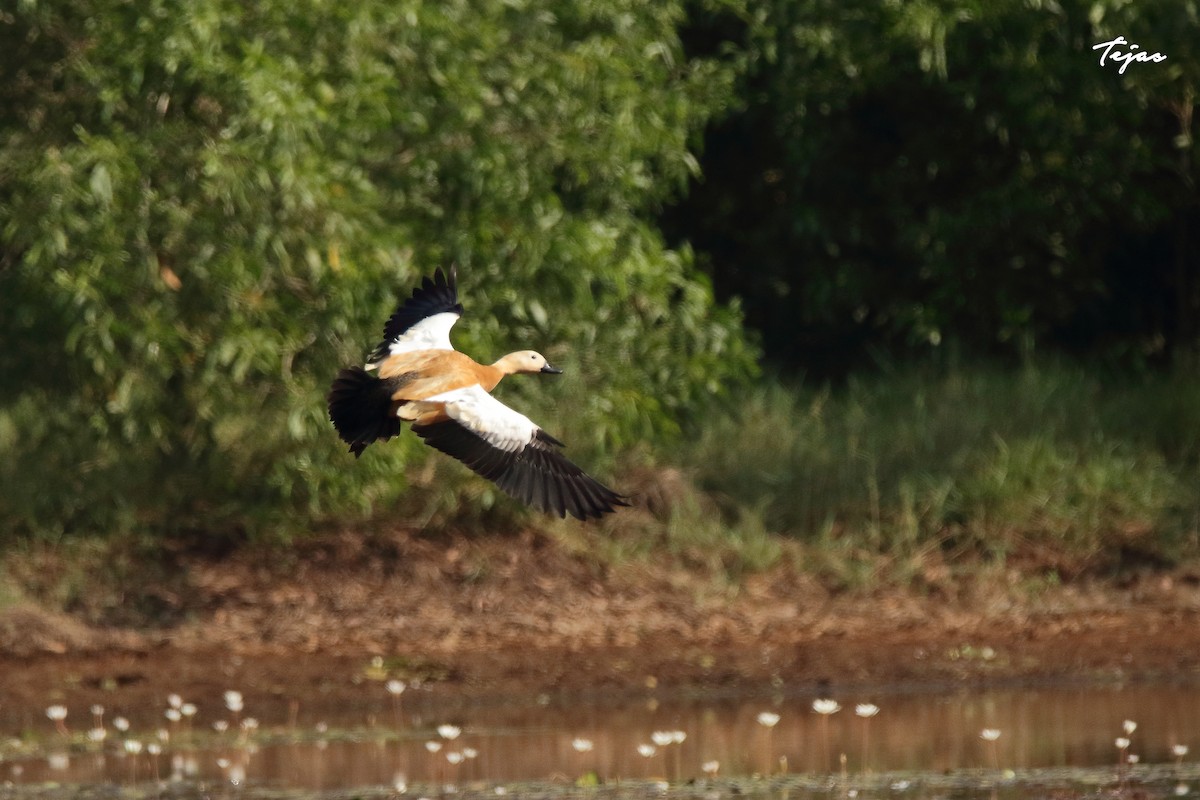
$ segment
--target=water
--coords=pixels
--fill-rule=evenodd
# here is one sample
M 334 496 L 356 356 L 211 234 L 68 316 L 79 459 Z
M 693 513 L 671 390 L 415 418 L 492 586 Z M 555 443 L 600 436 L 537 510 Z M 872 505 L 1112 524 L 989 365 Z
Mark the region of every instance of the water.
M 1124 720 L 1137 722 L 1127 753 L 1136 755 L 1141 764 L 1175 764 L 1174 745 L 1190 745 L 1200 757 L 1200 687 L 1189 685 L 1113 687 L 1058 687 L 946 692 L 856 692 L 833 696 L 843 708 L 826 718 L 812 711 L 812 695 L 646 696 L 617 703 L 446 698 L 407 692 L 398 708 L 380 687 L 368 685 L 361 701 L 336 705 L 277 703 L 243 711 L 260 722 L 253 735 L 213 732 L 212 721 L 229 713 L 198 714 L 192 734 L 177 725 L 169 741 L 159 741 L 155 728 L 168 727 L 160 709 L 136 709 L 129 733 L 110 732 L 103 748 L 61 740 L 42 711 L 0 708 L 0 733 L 16 736 L 34 727 L 38 744 L 21 746 L 10 740 L 0 765 L 0 779 L 16 786 L 51 781 L 68 784 L 133 783 L 172 776 L 195 780 L 318 790 L 352 786 L 491 785 L 517 781 L 550 781 L 569 786 L 582 776 L 593 775 L 604 781 L 662 778 L 675 782 L 705 777 L 704 765 L 725 777 L 780 773 L 858 777 L 905 771 L 933 774 L 968 773 L 980 780 L 1013 771 L 1109 767 L 1115 781 Z M 684 737 L 642 756 L 638 746 L 651 744 L 655 732 L 677 732 Z M 867 701 L 880 707 L 877 715 L 867 720 L 855 714 L 855 705 Z M 462 729 L 457 738 L 447 739 L 435 730 L 447 722 Z M 222 708 L 221 698 L 193 698 L 202 709 Z M 759 722 L 762 711 L 779 715 L 772 729 Z M 123 738 L 141 742 L 141 753 L 126 753 Z M 70 720 L 89 720 L 87 708 L 70 709 Z M 984 728 L 1001 731 L 995 743 L 980 739 Z M 162 752 L 151 756 L 145 745 L 157 741 Z M 1188 754 L 1183 775 L 1194 771 Z

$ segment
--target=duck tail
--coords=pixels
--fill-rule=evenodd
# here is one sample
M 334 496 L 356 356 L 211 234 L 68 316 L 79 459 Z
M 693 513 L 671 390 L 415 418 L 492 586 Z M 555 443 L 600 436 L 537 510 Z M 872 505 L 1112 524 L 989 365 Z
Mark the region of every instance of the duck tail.
M 388 383 L 369 373 L 360 366 L 340 370 L 327 395 L 329 417 L 341 439 L 349 445 L 349 449 L 358 457 L 368 445 L 377 440 L 387 440 L 400 432 L 400 421 L 392 412 L 392 393 Z

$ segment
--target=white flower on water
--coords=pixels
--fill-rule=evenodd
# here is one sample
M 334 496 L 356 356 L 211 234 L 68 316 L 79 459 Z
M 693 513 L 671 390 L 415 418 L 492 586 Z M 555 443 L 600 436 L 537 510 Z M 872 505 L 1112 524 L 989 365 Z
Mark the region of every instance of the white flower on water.
M 1125 720 L 1122 726 L 1126 736 L 1131 736 L 1137 727 L 1137 722 L 1130 720 Z
M 123 746 L 126 753 L 133 755 L 140 754 L 143 748 L 143 744 L 140 740 L 134 739 L 127 739 L 123 741 Z
M 865 718 L 872 717 L 879 713 L 879 707 L 871 703 L 863 703 L 856 705 L 855 710 L 856 715 Z
M 66 719 L 68 713 L 67 708 L 63 705 L 58 704 L 49 706 L 46 710 L 46 715 L 51 721 L 60 722 Z
M 654 731 L 651 735 L 651 739 L 654 744 L 659 747 L 664 747 L 670 744 L 674 741 L 672 733 L 668 731 Z
M 182 717 L 182 713 L 180 709 L 176 707 L 171 707 L 165 710 L 164 715 L 170 722 L 175 723 L 180 721 Z
M 447 761 L 452 765 L 459 765 L 464 759 L 462 752 L 452 751 L 451 752 L 447 752 L 445 756 Z
M 1124 750 L 1128 748 L 1131 743 L 1129 738 L 1125 737 L 1119 737 L 1115 739 L 1115 746 L 1119 749 Z
M 228 710 L 235 713 L 242 711 L 244 707 L 243 695 L 239 691 L 230 690 L 224 692 L 224 701 Z
M 706 761 L 701 764 L 701 768 L 703 772 L 711 776 L 715 776 L 719 772 L 720 764 L 718 760 L 713 759 L 713 760 Z
M 180 709 L 183 703 L 182 697 L 176 693 L 170 693 L 167 698 L 169 707 L 173 709 Z
M 193 717 L 197 712 L 197 706 L 192 703 L 184 703 L 179 710 L 184 717 Z
M 816 713 L 824 715 L 830 715 L 835 713 L 841 709 L 841 705 L 834 700 L 825 698 L 814 700 L 812 704 L 812 708 Z
M 477 749 L 470 747 L 464 747 L 462 750 L 462 754 L 465 759 L 473 759 L 477 757 L 478 753 Z
M 106 729 L 102 727 L 94 727 L 88 731 L 87 736 L 88 740 L 92 742 L 102 742 L 106 739 L 107 733 Z
M 50 769 L 58 771 L 64 770 L 68 768 L 70 764 L 69 754 L 65 753 L 58 752 L 47 755 L 47 762 Z
M 768 728 L 774 727 L 780 720 L 780 716 L 775 713 L 767 711 L 759 713 L 756 718 L 758 724 Z
M 386 690 L 392 695 L 397 696 L 403 693 L 406 689 L 407 685 L 404 681 L 396 679 L 391 679 L 386 682 Z
M 129 730 L 130 726 L 128 719 L 122 716 L 113 717 L 112 723 L 115 729 L 121 732 L 125 732 Z
M 450 740 L 456 739 L 461 733 L 461 728 L 451 724 L 444 724 L 437 727 L 437 731 L 440 736 L 445 739 Z
M 228 720 L 217 720 L 212 723 L 213 730 L 219 733 L 227 732 L 229 725 Z
M 1187 755 L 1189 749 L 1187 745 L 1181 744 L 1176 744 L 1171 747 L 1172 754 L 1178 758 L 1181 758 Z
M 154 756 L 159 756 L 162 752 L 162 748 L 160 744 L 156 742 L 153 742 L 146 745 L 146 750 L 149 755 Z
M 425 742 L 425 747 L 427 751 L 431 753 L 435 753 L 441 750 L 442 746 L 442 742 L 435 740 L 430 740 Z
M 572 747 L 578 752 L 590 752 L 594 749 L 594 744 L 592 740 L 584 738 L 574 738 L 571 743 Z
M 647 758 L 651 757 L 656 753 L 657 749 L 653 744 L 639 744 L 637 747 L 637 752 L 642 756 Z
M 980 738 L 986 741 L 997 741 L 1001 734 L 1000 729 L 986 728 L 980 732 Z

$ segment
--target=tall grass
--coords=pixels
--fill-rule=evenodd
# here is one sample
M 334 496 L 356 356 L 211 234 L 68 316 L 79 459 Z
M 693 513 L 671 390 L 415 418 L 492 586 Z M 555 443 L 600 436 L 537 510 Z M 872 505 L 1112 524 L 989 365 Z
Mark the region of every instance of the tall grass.
M 1066 573 L 1118 569 L 1146 563 L 1170 563 L 1196 555 L 1200 526 L 1200 376 L 1183 374 L 1108 381 L 1080 367 L 1042 364 L 1017 370 L 978 366 L 941 370 L 910 369 L 853 380 L 838 390 L 767 382 L 743 396 L 735 409 L 707 419 L 678 455 L 700 489 L 714 497 L 727 516 L 744 521 L 747 511 L 760 514 L 766 530 L 809 543 L 812 554 L 851 583 L 865 578 L 885 556 L 897 566 L 919 563 L 932 553 L 943 559 L 1029 560 L 1032 567 Z M 854 563 L 875 564 L 856 576 Z
M 316 481 L 320 503 L 301 503 L 285 525 L 264 511 L 262 527 L 279 539 L 330 525 L 403 525 L 429 532 L 453 530 L 481 536 L 538 528 L 585 555 L 610 564 L 663 557 L 730 582 L 784 562 L 848 586 L 910 580 L 959 565 L 1000 564 L 1054 580 L 1186 561 L 1200 556 L 1200 370 L 1115 378 L 1082 366 L 1043 362 L 1019 369 L 977 365 L 938 369 L 905 368 L 853 380 L 835 389 L 767 379 L 740 393 L 736 405 L 712 409 L 683 440 L 665 444 L 648 429 L 644 446 L 621 452 L 603 446 L 584 418 L 569 413 L 587 400 L 584 382 L 565 380 L 511 401 L 573 446 L 567 453 L 588 471 L 634 497 L 636 506 L 590 526 L 554 521 L 523 509 L 462 466 L 426 450 L 410 435 L 374 448 L 360 463 L 349 458 L 327 430 L 327 453 L 339 456 L 345 479 Z M 187 471 L 205 499 L 200 516 L 175 521 L 174 535 L 209 538 L 236 523 L 251 530 L 261 486 L 232 489 L 219 481 L 200 481 L 215 468 L 201 460 Z M 0 510 L 20 510 L 67 535 L 77 508 L 55 509 L 44 471 L 10 469 L 8 491 L 0 494 Z M 114 529 L 135 529 L 140 554 L 163 546 L 164 525 L 113 486 Z M 85 466 L 63 477 L 92 487 L 79 502 L 109 488 L 101 477 L 138 485 L 139 475 Z M 15 418 L 0 413 L 0 446 L 17 442 Z M 356 471 L 372 466 L 379 480 L 355 483 Z M 70 460 L 72 439 L 66 437 L 53 465 Z M 8 543 L 29 538 L 17 525 Z M 273 495 L 266 491 L 260 505 L 270 510 Z

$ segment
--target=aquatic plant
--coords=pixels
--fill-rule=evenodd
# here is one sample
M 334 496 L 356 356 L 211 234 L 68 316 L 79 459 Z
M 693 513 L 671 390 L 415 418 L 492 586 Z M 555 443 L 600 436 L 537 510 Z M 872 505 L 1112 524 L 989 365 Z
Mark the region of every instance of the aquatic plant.
M 394 727 L 399 730 L 401 726 L 401 695 L 407 690 L 407 685 L 405 681 L 393 678 L 386 681 L 385 688 L 392 699 L 394 723 Z
M 764 748 L 764 752 L 766 756 L 766 765 L 764 773 L 768 775 L 771 773 L 773 760 L 773 741 L 772 732 L 774 727 L 780 720 L 780 715 L 776 713 L 768 711 L 763 711 L 758 714 L 756 718 L 757 723 L 765 729 L 766 744 Z
M 821 726 L 822 744 L 825 754 L 825 769 L 827 773 L 832 771 L 830 744 L 828 726 L 828 720 L 831 715 L 838 712 L 842 707 L 834 699 L 823 698 L 812 701 L 812 710 L 821 716 Z
M 878 706 L 869 702 L 857 704 L 855 708 L 855 714 L 863 720 L 862 731 L 862 753 L 861 758 L 863 771 L 869 770 L 869 724 L 870 718 L 878 714 L 880 710 Z
M 984 728 L 979 734 L 981 739 L 988 743 L 987 747 L 989 751 L 993 769 L 999 772 L 999 758 L 997 742 L 1001 735 L 1001 731 L 996 728 Z
M 67 708 L 63 705 L 59 704 L 49 706 L 46 710 L 46 716 L 55 723 L 56 731 L 64 737 L 69 736 L 69 732 L 65 724 L 65 720 L 68 714 Z

